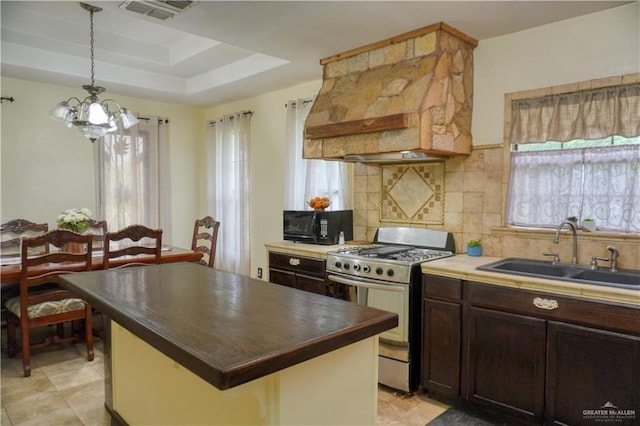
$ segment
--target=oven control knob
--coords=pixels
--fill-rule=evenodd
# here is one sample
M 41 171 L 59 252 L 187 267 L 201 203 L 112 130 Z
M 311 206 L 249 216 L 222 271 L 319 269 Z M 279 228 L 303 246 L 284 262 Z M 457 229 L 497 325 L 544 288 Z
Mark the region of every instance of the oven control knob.
M 347 270 L 351 267 L 350 266 L 349 264 L 345 262 L 344 267 L 345 270 Z
M 383 269 L 381 267 L 377 267 L 375 271 L 377 275 L 382 275 L 383 273 Z
M 354 264 L 353 266 L 353 270 L 355 271 L 359 271 L 360 269 L 360 265 L 358 264 Z
M 371 270 L 369 265 L 365 265 L 362 267 L 362 271 L 366 273 L 370 272 L 370 270 Z
M 387 271 L 387 275 L 390 277 L 393 277 L 394 275 L 394 270 L 390 269 Z
M 335 263 L 335 267 L 337 268 L 341 268 L 342 267 L 342 263 L 340 261 L 336 261 Z

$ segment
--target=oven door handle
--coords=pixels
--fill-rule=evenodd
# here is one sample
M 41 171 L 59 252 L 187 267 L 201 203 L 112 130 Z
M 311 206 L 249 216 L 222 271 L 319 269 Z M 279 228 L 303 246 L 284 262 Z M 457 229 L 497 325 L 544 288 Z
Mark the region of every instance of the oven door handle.
M 384 285 L 371 283 L 345 278 L 339 276 L 333 275 L 328 275 L 327 279 L 334 282 L 347 285 L 371 289 L 386 291 L 403 292 L 407 290 L 409 286 L 399 285 Z

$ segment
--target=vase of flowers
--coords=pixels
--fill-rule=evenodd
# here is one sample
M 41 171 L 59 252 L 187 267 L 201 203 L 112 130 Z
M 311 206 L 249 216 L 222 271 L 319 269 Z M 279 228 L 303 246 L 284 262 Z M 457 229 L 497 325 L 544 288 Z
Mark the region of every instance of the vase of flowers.
M 317 211 L 324 211 L 330 204 L 330 199 L 327 197 L 318 197 L 320 196 L 312 198 L 308 201 L 308 205 Z
M 87 230 L 89 223 L 89 219 L 93 212 L 86 208 L 81 208 L 79 209 L 70 209 L 66 210 L 59 215 L 56 220 L 57 227 L 60 229 L 66 229 L 78 233 L 82 233 Z M 83 244 L 70 242 L 65 245 L 64 250 L 68 252 L 77 253 L 84 253 Z

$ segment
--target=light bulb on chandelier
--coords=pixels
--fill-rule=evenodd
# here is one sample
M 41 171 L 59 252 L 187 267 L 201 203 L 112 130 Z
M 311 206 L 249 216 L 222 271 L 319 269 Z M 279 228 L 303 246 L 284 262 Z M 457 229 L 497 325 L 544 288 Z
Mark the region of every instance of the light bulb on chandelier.
M 98 95 L 105 91 L 104 87 L 96 86 L 94 78 L 94 34 L 93 13 L 102 11 L 102 8 L 80 2 L 81 7 L 90 13 L 91 84 L 81 86 L 90 94 L 82 102 L 75 96 L 59 103 L 50 111 L 50 116 L 53 120 L 64 124 L 68 127 L 76 127 L 89 139 L 93 142 L 97 139 L 117 130 L 119 122 L 124 129 L 128 129 L 138 123 L 137 117 L 131 112 L 112 99 L 99 100 Z M 108 106 L 109 102 L 117 105 L 117 110 L 112 113 Z

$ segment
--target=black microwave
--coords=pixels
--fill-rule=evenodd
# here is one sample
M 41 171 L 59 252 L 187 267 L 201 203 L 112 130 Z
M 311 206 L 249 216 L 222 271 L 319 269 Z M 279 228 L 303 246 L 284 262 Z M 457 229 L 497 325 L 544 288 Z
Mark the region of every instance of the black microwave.
M 301 211 L 285 210 L 283 213 L 283 230 L 284 240 L 316 244 L 323 244 L 330 245 L 339 243 L 340 232 L 343 232 L 345 241 L 353 239 L 353 210 L 323 211 Z

